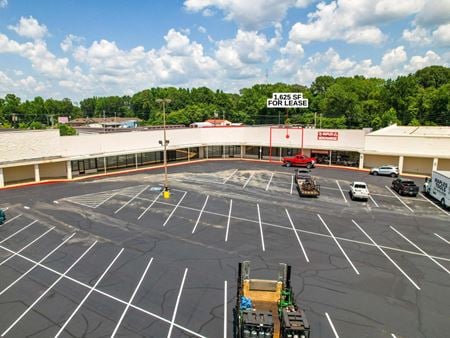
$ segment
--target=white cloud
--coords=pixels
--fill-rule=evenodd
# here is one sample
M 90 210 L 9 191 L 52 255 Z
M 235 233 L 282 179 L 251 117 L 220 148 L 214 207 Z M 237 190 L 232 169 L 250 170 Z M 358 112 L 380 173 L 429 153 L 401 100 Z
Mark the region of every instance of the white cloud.
M 404 70 L 409 73 L 412 73 L 418 70 L 431 65 L 444 65 L 445 63 L 443 59 L 436 53 L 434 51 L 428 50 L 423 57 L 421 56 L 415 56 L 411 57 L 409 63 L 404 66 Z
M 8 5 L 8 0 L 0 0 L 0 8 L 6 8 Z
M 446 47 L 450 47 L 450 23 L 447 23 L 449 24 L 439 26 L 432 34 L 433 40 L 437 43 L 435 44 L 441 45 Z
M 404 46 L 400 46 L 387 52 L 383 55 L 381 63 L 381 68 L 386 71 L 392 71 L 399 65 L 403 63 L 407 60 L 407 54 L 404 49 Z
M 208 8 L 207 8 L 202 11 L 202 15 L 206 17 L 211 17 L 215 15 L 215 12 Z
M 416 16 L 414 21 L 417 25 L 424 26 L 432 26 L 449 23 L 450 19 L 450 1 L 446 0 L 427 0 L 424 5 L 422 9 Z
M 65 38 L 60 44 L 61 49 L 65 52 L 71 51 L 74 47 L 74 44 L 80 45 L 84 38 L 71 34 L 70 34 L 65 37 Z
M 303 8 L 310 4 L 313 0 L 255 0 L 251 1 L 233 0 L 184 0 L 184 6 L 188 11 L 197 12 L 203 12 L 203 15 L 207 14 L 213 14 L 211 8 L 217 8 L 223 12 L 226 20 L 235 21 L 241 27 L 247 29 L 257 29 L 269 26 L 282 21 L 285 17 L 289 8 L 296 7 Z
M 18 35 L 29 38 L 36 39 L 41 39 L 48 34 L 47 28 L 43 23 L 42 25 L 34 18 L 31 16 L 27 18 L 25 17 L 20 17 L 19 23 L 14 26 L 10 25 L 7 27 L 11 30 L 15 31 Z
M 418 12 L 423 8 L 425 0 L 398 0 L 394 1 L 388 0 L 336 0 L 328 3 L 320 2 L 317 6 L 316 11 L 308 14 L 308 23 L 299 22 L 293 25 L 290 34 L 290 38 L 296 42 L 307 43 L 313 41 L 341 40 L 351 43 L 356 43 L 379 44 L 388 38 L 380 29 L 377 25 L 391 20 L 403 18 Z
M 207 31 L 205 27 L 201 26 L 200 25 L 197 29 L 200 33 L 205 34 Z
M 386 38 L 379 28 L 369 25 L 362 25 L 357 21 L 361 19 L 357 4 L 363 0 L 348 2 L 348 0 L 343 0 L 339 2 L 335 1 L 328 4 L 322 2 L 317 5 L 317 11 L 313 13 L 308 13 L 308 23 L 304 24 L 299 22 L 293 25 L 289 35 L 292 41 L 306 43 L 313 41 L 342 40 L 352 43 L 367 43 L 376 44 L 380 43 Z
M 22 97 L 30 98 L 44 92 L 48 89 L 47 85 L 31 76 L 14 80 L 7 76 L 4 72 L 0 71 L 0 96 L 3 96 L 7 94 L 14 93 Z
M 258 66 L 261 63 L 269 62 L 269 57 L 268 52 L 277 46 L 281 37 L 281 26 L 276 25 L 275 37 L 268 39 L 266 36 L 255 31 L 246 31 L 239 29 L 234 39 L 218 41 L 215 53 L 215 58 L 221 65 L 228 76 L 232 78 L 253 78 L 261 76 L 261 71 Z
M 407 54 L 403 45 L 385 52 L 379 64 L 374 63 L 372 59 L 356 60 L 342 57 L 332 47 L 323 53 L 316 53 L 309 57 L 304 61 L 299 61 L 295 64 L 289 63 L 283 58 L 275 61 L 273 71 L 283 82 L 291 82 L 309 85 L 318 75 L 345 76 L 362 75 L 366 77 L 393 78 L 402 74 L 414 72 L 424 67 L 432 65 L 447 65 L 450 60 L 450 53 L 441 56 L 432 51 L 426 52 L 424 56 L 417 55 L 413 56 L 408 60 Z
M 406 29 L 403 31 L 402 36 L 403 39 L 413 44 L 422 45 L 426 45 L 432 42 L 430 31 L 427 29 L 423 27 L 418 26 L 413 29 L 410 30 Z

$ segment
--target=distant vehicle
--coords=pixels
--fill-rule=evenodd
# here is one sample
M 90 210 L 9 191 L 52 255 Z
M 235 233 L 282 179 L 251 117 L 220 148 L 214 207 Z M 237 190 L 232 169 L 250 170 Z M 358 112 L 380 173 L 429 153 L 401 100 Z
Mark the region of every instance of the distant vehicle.
M 382 175 L 394 177 L 398 177 L 399 173 L 398 167 L 393 165 L 384 165 L 384 166 L 372 168 L 370 171 L 370 174 L 375 176 L 378 175 Z
M 398 178 L 392 181 L 392 189 L 396 191 L 401 195 L 409 195 L 415 197 L 416 197 L 419 192 L 419 187 L 411 180 L 399 178 Z
M 4 223 L 6 219 L 6 215 L 3 209 L 0 209 L 0 225 Z
M 427 194 L 439 201 L 443 208 L 450 207 L 450 171 L 433 171 L 431 178 L 427 178 L 424 184 L 423 189 Z
M 298 154 L 292 157 L 284 157 L 283 160 L 283 164 L 288 167 L 293 166 L 302 166 L 308 168 L 313 168 L 317 162 L 316 158 L 314 157 L 308 157 L 304 155 L 300 154 Z
M 310 169 L 297 169 L 295 175 L 295 179 L 297 186 L 298 192 L 301 197 L 318 197 L 320 194 L 320 187 L 317 183 L 315 179 L 310 174 Z
M 367 184 L 364 182 L 353 182 L 350 186 L 350 196 L 352 200 L 358 199 L 367 201 L 369 198 L 369 192 Z

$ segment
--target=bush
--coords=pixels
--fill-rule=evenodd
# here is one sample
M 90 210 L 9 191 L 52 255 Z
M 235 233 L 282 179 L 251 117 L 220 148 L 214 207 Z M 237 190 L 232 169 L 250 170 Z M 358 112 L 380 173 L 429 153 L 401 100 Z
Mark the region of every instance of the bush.
M 59 126 L 60 134 L 60 136 L 66 136 L 77 135 L 76 129 L 67 125 L 63 124 Z

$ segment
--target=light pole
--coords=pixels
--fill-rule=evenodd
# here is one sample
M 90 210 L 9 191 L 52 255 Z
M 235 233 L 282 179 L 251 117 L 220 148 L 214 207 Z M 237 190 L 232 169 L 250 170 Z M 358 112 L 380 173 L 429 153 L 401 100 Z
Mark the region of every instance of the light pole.
M 170 194 L 168 186 L 167 164 L 167 145 L 169 142 L 166 138 L 166 127 L 165 108 L 166 104 L 168 104 L 172 101 L 169 99 L 156 99 L 156 102 L 162 105 L 163 113 L 163 141 L 159 141 L 159 143 L 163 145 L 163 150 L 164 172 L 164 182 L 163 197 L 165 198 L 169 198 Z

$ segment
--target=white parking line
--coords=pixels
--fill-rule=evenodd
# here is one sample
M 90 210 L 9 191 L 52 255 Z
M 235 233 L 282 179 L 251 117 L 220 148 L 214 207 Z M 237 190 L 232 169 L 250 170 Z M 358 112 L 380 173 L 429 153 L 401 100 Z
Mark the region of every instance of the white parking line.
M 260 212 L 260 208 L 258 203 L 257 205 L 258 217 L 260 230 L 261 238 L 262 250 L 265 251 L 265 246 L 263 232 L 262 226 Z
M 132 303 L 137 292 L 140 287 L 143 280 L 153 260 L 153 256 L 149 261 L 137 285 L 133 292 L 133 293 L 128 302 L 118 322 L 117 323 L 115 328 L 112 334 L 111 333 L 111 338 L 114 338 L 126 314 L 131 304 Z
M 238 170 L 239 169 L 235 169 L 235 171 L 232 171 L 234 172 L 221 183 L 224 184 L 230 179 L 231 179 L 231 178 Z
M 319 214 L 317 214 L 318 217 L 322 223 L 326 228 L 339 248 L 343 254 L 354 270 L 357 275 L 361 274 L 359 272 L 347 255 L 338 241 L 325 222 Z
M 223 330 L 224 334 L 223 337 L 226 338 L 227 338 L 227 281 L 224 281 L 224 321 Z
M 18 215 L 6 221 L 1 225 L 0 226 L 1 227 L 9 223 L 10 222 L 11 222 L 21 216 L 23 215 L 21 214 Z
M 309 263 L 310 262 L 305 250 L 299 236 L 297 231 L 294 225 L 289 213 L 287 209 L 285 209 L 287 215 L 295 235 L 303 253 L 307 262 Z
M 449 274 L 450 274 L 450 271 L 438 262 L 422 249 L 419 247 L 405 236 L 392 226 L 389 227 L 393 230 L 418 250 L 421 252 L 432 261 Z
M 34 221 L 22 228 L 17 231 L 4 239 L 1 242 L 0 240 L 0 244 L 3 243 L 16 235 L 26 229 L 38 221 L 36 220 Z
M 380 247 L 389 250 L 419 256 L 425 256 L 419 252 L 401 249 L 394 247 L 380 245 Z M 372 246 L 375 247 L 377 246 L 371 243 L 348 238 L 337 236 L 335 237 L 339 240 L 362 245 Z M 322 237 L 333 238 L 328 234 L 320 233 L 301 229 L 297 229 L 298 232 L 309 234 Z M 262 224 L 272 227 L 292 231 L 292 228 L 285 226 L 266 222 L 262 222 Z M 259 224 L 258 220 L 249 219 L 235 216 L 231 216 L 231 220 L 232 219 L 240 221 L 244 221 Z M 204 213 L 228 218 L 228 214 L 224 214 L 216 212 L 210 211 L 205 211 Z M 187 210 L 196 211 L 200 209 L 186 206 L 180 206 L 180 208 Z M 441 260 L 450 262 L 450 258 L 443 257 L 437 256 L 432 256 L 433 258 Z M 176 205 L 171 203 L 165 202 L 157 202 L 163 205 L 172 206 Z M 140 198 L 140 199 L 148 201 L 148 199 Z
M 32 259 L 21 254 L 17 254 L 17 256 L 48 271 L 53 273 L 59 276 L 63 276 L 64 278 L 77 284 L 88 289 L 93 287 L 72 277 L 66 275 L 52 268 L 38 262 Z M 131 304 L 130 307 L 134 309 L 150 316 L 154 318 L 162 321 L 168 324 L 171 324 L 171 321 L 154 313 L 144 309 L 138 306 Z M 116 301 L 124 305 L 128 305 L 126 301 L 105 292 L 101 290 L 94 288 L 94 292 Z M 178 328 L 194 336 L 201 338 L 207 338 L 187 328 L 176 323 L 172 324 Z M 6 251 L 11 253 L 15 253 L 14 251 L 1 245 L 0 244 L 0 248 Z
M 228 238 L 230 222 L 232 209 L 232 199 L 230 199 L 230 206 L 228 216 L 226 231 L 225 238 L 225 242 L 227 242 Z
M 202 214 L 205 208 L 209 198 L 209 195 L 207 195 L 207 196 L 204 203 L 202 208 L 200 212 L 194 227 L 192 231 L 192 235 L 194 233 L 200 220 Z
M 187 267 L 184 272 L 183 278 L 181 284 L 177 298 L 173 314 L 172 318 L 171 323 L 167 337 L 168 338 L 172 337 L 171 336 L 178 307 L 181 295 L 185 281 L 188 269 Z
M 160 192 L 151 203 L 138 217 L 137 220 L 141 219 L 146 212 L 151 208 L 162 194 L 162 192 Z
M 339 338 L 339 336 L 334 326 L 333 322 L 332 322 L 330 317 L 326 311 L 325 314 L 331 327 L 333 332 L 335 336 L 335 338 Z
M 54 227 L 52 227 L 31 242 L 29 243 L 21 249 L 15 253 L 8 257 L 0 263 L 0 267 L 2 265 L 14 257 L 18 254 L 26 249 L 37 241 L 43 237 L 47 234 L 54 229 L 56 228 Z
M 74 233 L 66 239 L 55 248 L 46 255 L 40 260 L 37 262 L 30 268 L 20 276 L 13 282 L 11 283 L 1 291 L 0 292 L 0 296 L 13 286 L 39 265 L 52 254 L 62 246 L 68 241 L 76 234 Z M 22 256 L 19 252 L 15 252 L 13 253 L 20 257 L 22 257 Z M 8 251 L 12 252 L 14 251 L 9 250 Z
M 291 196 L 293 193 L 294 179 L 294 175 L 291 176 L 290 192 Z
M 419 193 L 419 194 L 423 199 L 424 200 L 428 202 L 434 206 L 439 210 L 447 215 L 450 215 L 450 213 L 449 213 L 431 201 L 429 198 L 425 197 L 423 193 Z
M 164 228 L 174 213 L 175 211 L 179 206 L 183 200 L 185 196 L 188 193 L 186 192 L 185 191 L 182 197 L 176 205 L 175 207 L 170 214 L 166 220 L 163 224 Z
M 253 171 L 245 183 L 242 188 L 245 189 L 245 188 L 250 181 L 254 175 L 255 174 Z
M 21 254 L 17 254 L 17 256 L 48 271 L 53 273 L 77 284 L 88 289 L 92 289 L 99 294 L 116 301 L 127 306 L 127 302 L 121 299 L 89 285 L 74 278 L 64 274 L 52 268 L 34 260 Z M 131 304 L 130 307 L 141 312 L 171 325 L 171 321 L 154 313 L 144 309 L 138 306 Z M 173 323 L 173 326 L 178 328 L 194 336 L 201 338 L 206 338 L 206 337 L 187 328 L 176 323 Z M 17 252 L 1 245 L 0 244 L 0 248 L 4 250 L 13 254 Z M 69 240 L 73 235 L 66 239 Z
M 348 203 L 348 202 L 344 193 L 340 185 L 338 180 L 336 180 L 337 185 L 343 197 L 345 202 Z
M 94 285 L 89 291 L 73 312 L 65 322 L 57 333 L 54 338 L 57 338 L 63 332 L 65 328 L 85 302 L 104 277 L 122 253 L 124 250 L 123 247 L 111 262 L 103 273 L 98 279 Z
M 135 199 L 149 187 L 149 185 L 148 185 L 138 193 L 132 197 L 132 198 L 119 208 L 115 211 L 115 215 L 117 213 L 129 204 Z
M 68 273 L 69 273 L 72 268 L 90 251 L 97 242 L 98 241 L 94 241 L 93 244 L 90 245 L 88 249 L 84 251 L 82 255 L 73 263 L 70 266 L 61 276 L 36 299 L 11 325 L 1 334 L 1 337 L 3 337 L 22 319 L 40 300 Z
M 115 196 L 120 192 L 117 192 L 108 197 L 104 200 L 95 206 L 94 209 L 98 208 L 100 206 Z
M 373 203 L 374 203 L 377 208 L 379 208 L 379 206 L 372 196 L 371 195 L 370 193 L 369 196 L 369 197 Z
M 270 185 L 274 176 L 274 173 L 271 173 L 271 176 L 265 189 L 265 191 L 268 191 Z
M 436 236 L 445 242 L 450 245 L 450 241 L 447 240 L 439 235 L 440 234 L 434 233 L 435 237 Z
M 412 212 L 414 212 L 414 210 L 412 209 L 399 197 L 387 186 L 385 186 L 386 189 L 391 192 L 393 196 L 394 196 L 408 209 Z
M 410 281 L 417 290 L 421 290 L 419 286 L 412 280 L 396 262 L 388 255 L 387 254 L 373 239 L 366 233 L 358 223 L 353 220 L 352 221 L 365 235 L 383 254 L 406 278 Z

